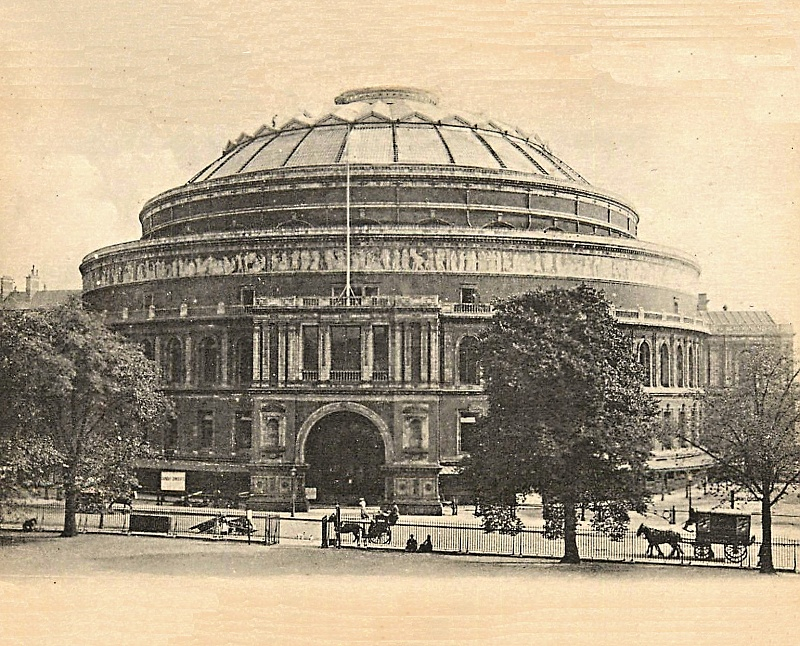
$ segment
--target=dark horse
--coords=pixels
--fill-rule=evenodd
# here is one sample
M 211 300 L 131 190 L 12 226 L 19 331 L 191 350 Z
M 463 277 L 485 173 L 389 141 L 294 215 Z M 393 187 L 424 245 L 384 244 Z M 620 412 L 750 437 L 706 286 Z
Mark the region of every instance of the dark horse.
M 667 558 L 671 558 L 677 555 L 683 557 L 683 551 L 680 545 L 681 539 L 680 535 L 674 531 L 654 529 L 642 524 L 641 524 L 636 533 L 636 537 L 644 536 L 648 542 L 648 547 L 645 556 L 650 557 L 654 556 L 654 551 L 657 551 L 658 555 L 664 558 L 665 556 L 660 547 L 661 544 L 669 544 L 672 550 Z
M 336 513 L 332 513 L 328 518 L 328 522 L 332 524 L 337 535 L 338 535 L 340 539 L 342 534 L 348 534 L 352 533 L 357 546 L 360 546 L 362 538 L 366 539 L 365 533 L 365 529 L 362 523 L 351 521 L 344 521 L 337 524 L 336 519 Z

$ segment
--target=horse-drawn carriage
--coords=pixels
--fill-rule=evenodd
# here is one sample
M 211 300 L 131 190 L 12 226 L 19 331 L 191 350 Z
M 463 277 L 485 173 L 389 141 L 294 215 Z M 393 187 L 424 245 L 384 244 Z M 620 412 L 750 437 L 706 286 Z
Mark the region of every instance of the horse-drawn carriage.
M 690 508 L 689 518 L 683 527 L 685 531 L 690 525 L 695 525 L 694 553 L 695 559 L 710 560 L 715 558 L 712 544 L 722 545 L 725 560 L 734 563 L 741 563 L 746 559 L 749 545 L 756 539 L 750 535 L 750 515 L 725 512 L 698 511 Z
M 251 535 L 255 533 L 255 529 L 249 519 L 244 516 L 219 514 L 215 517 L 207 520 L 190 527 L 190 531 L 196 531 L 199 533 L 204 533 L 218 535 Z
M 352 534 L 357 545 L 361 544 L 362 538 L 365 543 L 382 544 L 386 545 L 390 543 L 392 538 L 392 532 L 391 527 L 397 523 L 400 514 L 394 510 L 379 513 L 368 521 L 354 521 L 342 519 L 337 520 L 336 512 L 327 517 L 327 522 L 331 523 L 340 541 L 342 534 Z

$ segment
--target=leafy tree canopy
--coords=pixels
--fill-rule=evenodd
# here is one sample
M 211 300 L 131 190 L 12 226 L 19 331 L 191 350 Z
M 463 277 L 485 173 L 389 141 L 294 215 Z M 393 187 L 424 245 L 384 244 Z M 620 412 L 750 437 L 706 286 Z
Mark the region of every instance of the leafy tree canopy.
M 81 487 L 92 486 L 100 491 L 119 492 L 130 486 L 132 479 L 132 460 L 146 452 L 145 438 L 148 431 L 161 423 L 172 409 L 168 401 L 158 390 L 155 367 L 138 348 L 107 328 L 95 317 L 82 309 L 78 301 L 51 310 L 6 312 L 0 320 L 0 389 L 7 404 L 0 413 L 3 452 L 0 457 L 7 473 L 14 471 L 16 482 L 25 477 L 32 478 L 46 468 L 59 464 L 66 497 L 65 535 L 74 535 L 76 498 Z
M 761 560 L 761 571 L 767 573 L 773 572 L 771 549 L 771 508 L 800 482 L 800 440 L 797 429 L 799 415 L 800 385 L 791 355 L 769 345 L 756 345 L 739 355 L 738 374 L 734 382 L 723 387 L 707 388 L 703 402 L 703 421 L 699 442 L 685 438 L 715 459 L 717 472 L 725 479 L 748 490 L 762 504 L 762 543 L 764 547 Z
M 574 289 L 556 289 L 527 293 L 496 304 L 490 326 L 480 335 L 480 357 L 489 411 L 478 423 L 472 440 L 465 438 L 469 455 L 464 472 L 474 487 L 487 530 L 516 531 L 520 526 L 515 514 L 516 494 L 538 492 L 547 504 L 551 530 L 565 532 L 565 561 L 579 561 L 575 539 L 575 509 L 582 504 L 596 510 L 596 525 L 608 529 L 628 520 L 624 509 L 641 509 L 645 503 L 644 474 L 652 444 L 655 404 L 642 388 L 643 376 L 635 360 L 630 336 L 618 325 L 607 302 L 599 292 L 583 285 Z

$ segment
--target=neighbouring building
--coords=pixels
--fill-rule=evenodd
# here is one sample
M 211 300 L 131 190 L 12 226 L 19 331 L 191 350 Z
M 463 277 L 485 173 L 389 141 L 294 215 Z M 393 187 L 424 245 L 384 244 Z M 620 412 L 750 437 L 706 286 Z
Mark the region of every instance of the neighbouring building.
M 718 320 L 698 306 L 699 267 L 688 255 L 638 240 L 639 215 L 623 198 L 593 186 L 534 137 L 506 124 L 445 108 L 428 92 L 403 88 L 368 88 L 340 94 L 328 113 L 314 118 L 304 113 L 228 143 L 221 156 L 187 182 L 150 200 L 141 211 L 142 239 L 97 250 L 81 262 L 85 305 L 104 314 L 109 324 L 139 342 L 159 366 L 164 388 L 176 401 L 177 419 L 153 443 L 164 457 L 141 464 L 140 479 L 145 488 L 157 491 L 167 476 L 189 491 L 219 489 L 231 494 L 248 491 L 252 507 L 287 509 L 293 498 L 301 509 L 311 502 L 396 501 L 407 512 L 441 513 L 440 499 L 458 493 L 458 467 L 471 426 L 484 407 L 476 355 L 476 333 L 492 313 L 491 300 L 533 289 L 587 283 L 605 292 L 630 334 L 631 350 L 646 369 L 646 388 L 658 398 L 666 423 L 692 429 L 700 419 L 696 396 L 718 365 L 711 354 L 726 337 Z M 667 477 L 708 465 L 694 450 L 669 443 L 658 446 L 652 465 Z

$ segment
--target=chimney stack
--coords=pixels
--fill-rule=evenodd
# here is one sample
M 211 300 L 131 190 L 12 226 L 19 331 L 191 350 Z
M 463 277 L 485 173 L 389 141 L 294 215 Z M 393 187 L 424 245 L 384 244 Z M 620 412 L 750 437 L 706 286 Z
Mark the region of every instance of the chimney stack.
M 35 266 L 32 266 L 31 272 L 26 278 L 26 293 L 29 299 L 30 299 L 38 292 L 40 287 L 38 270 L 36 270 Z

